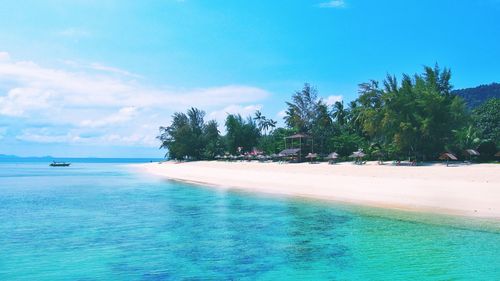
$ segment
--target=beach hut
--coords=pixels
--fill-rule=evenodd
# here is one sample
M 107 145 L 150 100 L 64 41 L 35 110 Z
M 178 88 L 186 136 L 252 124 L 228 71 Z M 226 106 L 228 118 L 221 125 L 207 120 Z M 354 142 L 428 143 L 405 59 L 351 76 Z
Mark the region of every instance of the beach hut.
M 469 156 L 469 161 L 472 162 L 472 157 L 476 157 L 480 155 L 481 154 L 477 151 L 473 149 L 466 149 L 465 152 L 465 154 Z
M 363 160 L 361 159 L 367 155 L 361 150 L 359 150 L 354 152 L 348 157 L 354 158 L 355 160 L 354 164 L 364 164 Z
M 289 159 L 293 160 L 294 159 L 300 159 L 300 155 L 301 149 L 297 148 L 288 148 L 290 149 L 285 149 L 283 150 L 278 154 L 280 158 Z
M 279 156 L 297 156 L 299 154 L 300 150 L 299 148 L 289 148 L 291 149 L 286 149 L 282 150 L 279 154 Z
M 449 162 L 450 160 L 455 161 L 459 160 L 458 159 L 454 154 L 447 152 L 443 153 L 442 153 L 439 158 L 441 160 L 446 160 L 446 166 L 449 166 Z
M 288 149 L 299 149 L 298 154 L 298 162 L 302 162 L 302 149 L 304 144 L 307 144 L 307 140 L 310 139 L 311 141 L 311 153 L 315 152 L 312 149 L 314 145 L 314 142 L 312 138 L 305 134 L 299 133 L 284 138 L 285 146 L 285 151 L 288 147 Z M 298 147 L 296 147 L 297 143 L 294 141 L 298 140 Z
M 260 154 L 256 156 L 256 157 L 259 162 L 263 162 L 267 160 L 268 158 L 267 156 Z
M 318 156 L 316 153 L 307 153 L 309 154 L 305 157 L 310 160 L 310 163 L 313 163 L 314 161 Z
M 338 153 L 334 152 L 330 153 L 327 157 L 329 165 L 330 164 L 334 164 L 337 160 L 339 156 Z
M 280 156 L 279 155 L 274 153 L 275 154 L 271 154 L 269 157 L 273 162 L 275 161 L 279 161 Z

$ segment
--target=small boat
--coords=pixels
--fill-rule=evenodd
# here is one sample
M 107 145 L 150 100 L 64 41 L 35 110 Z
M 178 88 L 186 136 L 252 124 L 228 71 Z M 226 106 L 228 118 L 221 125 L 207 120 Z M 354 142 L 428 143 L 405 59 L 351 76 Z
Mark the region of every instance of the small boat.
M 52 167 L 65 167 L 70 166 L 71 163 L 61 162 L 57 162 L 55 161 L 49 165 Z

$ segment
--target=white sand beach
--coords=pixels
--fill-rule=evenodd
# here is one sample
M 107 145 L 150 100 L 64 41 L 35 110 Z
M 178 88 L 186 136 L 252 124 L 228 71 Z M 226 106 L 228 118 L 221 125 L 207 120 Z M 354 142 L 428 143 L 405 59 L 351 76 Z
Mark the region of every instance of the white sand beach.
M 386 208 L 500 219 L 500 165 L 492 164 L 457 165 L 453 167 L 437 164 L 416 167 L 381 165 L 370 162 L 363 166 L 346 163 L 331 165 L 325 163 L 315 164 L 304 163 L 298 164 L 289 164 L 246 162 L 231 162 L 201 161 L 197 162 L 177 163 L 173 162 L 142 164 L 133 166 L 150 174 L 166 178 L 222 188 L 242 190 L 254 192 L 328 200 Z

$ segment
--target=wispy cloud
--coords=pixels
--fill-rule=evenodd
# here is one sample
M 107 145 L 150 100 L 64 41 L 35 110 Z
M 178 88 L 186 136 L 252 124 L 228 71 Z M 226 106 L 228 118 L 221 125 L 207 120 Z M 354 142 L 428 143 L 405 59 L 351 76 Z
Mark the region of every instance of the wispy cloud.
M 223 125 L 228 114 L 239 114 L 246 118 L 246 117 L 254 114 L 256 110 L 260 110 L 264 107 L 260 104 L 244 105 L 232 104 L 221 109 L 212 111 L 207 114 L 208 119 L 216 120 L 218 122 L 220 130 L 224 130 Z
M 330 106 L 334 104 L 338 101 L 339 102 L 343 100 L 343 96 L 341 95 L 331 95 L 329 96 L 325 99 L 324 100 L 325 103 Z
M 136 107 L 126 107 L 122 108 L 117 112 L 101 118 L 94 120 L 90 119 L 86 119 L 81 122 L 79 126 L 92 128 L 99 127 L 103 127 L 111 125 L 129 121 L 133 118 L 137 116 L 139 112 Z
M 3 60 L 9 60 L 10 58 L 10 56 L 8 52 L 0 52 L 0 61 Z
M 136 145 L 151 147 L 159 146 L 154 135 L 150 134 L 133 133 L 129 134 L 110 133 L 88 136 L 84 136 L 79 132 L 75 130 L 71 130 L 65 133 L 57 132 L 45 127 L 46 128 L 32 128 L 24 129 L 20 135 L 16 136 L 17 140 L 28 142 L 43 143 L 79 144 L 90 145 L 109 145 L 111 144 L 117 146 L 138 146 Z
M 83 28 L 70 27 L 65 29 L 57 31 L 56 34 L 62 37 L 73 38 L 80 38 L 89 37 L 91 33 L 87 30 Z
M 321 8 L 342 8 L 346 7 L 346 4 L 344 0 L 333 0 L 331 1 L 323 2 L 318 4 L 317 6 Z
M 249 110 L 254 109 L 241 104 L 253 104 L 271 95 L 265 89 L 244 85 L 225 85 L 217 87 L 184 89 L 144 84 L 141 79 L 134 76 L 129 72 L 99 64 L 89 64 L 87 68 L 72 70 L 65 68 L 49 68 L 30 61 L 14 61 L 4 52 L 5 59 L 0 59 L 0 89 L 5 89 L 0 94 L 0 117 L 6 117 L 13 122 L 10 127 L 18 127 L 18 140 L 37 142 L 63 142 L 111 144 L 118 142 L 127 145 L 156 146 L 155 136 L 159 125 L 167 125 L 174 111 L 183 111 L 192 106 L 202 108 L 211 113 L 206 117 L 220 119 L 221 113 L 226 111 L 245 114 Z M 45 126 L 43 130 L 39 129 L 40 125 Z
M 142 76 L 135 73 L 130 72 L 126 70 L 112 66 L 107 65 L 97 62 L 89 63 L 85 63 L 77 61 L 71 60 L 60 60 L 60 62 L 67 66 L 71 67 L 72 69 L 81 70 L 94 70 L 110 74 L 114 74 L 123 76 L 127 76 L 135 78 L 142 78 Z
M 103 71 L 111 73 L 133 77 L 140 78 L 141 76 L 122 69 L 105 65 L 104 65 L 100 63 L 92 63 L 88 66 L 91 68 L 95 70 Z
M 276 116 L 280 118 L 284 118 L 287 114 L 286 113 L 286 109 L 282 109 L 284 110 L 279 111 Z

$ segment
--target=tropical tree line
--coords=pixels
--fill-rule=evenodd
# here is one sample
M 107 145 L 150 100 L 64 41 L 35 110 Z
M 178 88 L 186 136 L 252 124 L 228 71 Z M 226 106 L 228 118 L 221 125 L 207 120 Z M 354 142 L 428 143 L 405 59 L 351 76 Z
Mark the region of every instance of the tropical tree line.
M 205 112 L 193 107 L 185 113 L 174 113 L 170 127 L 160 127 L 159 139 L 171 159 L 212 159 L 225 153 L 236 155 L 258 150 L 270 155 L 278 153 L 285 148 L 285 137 L 297 133 L 305 134 L 310 137 L 304 141 L 302 149 L 313 152 L 323 155 L 336 151 L 341 157 L 346 157 L 354 151 L 361 149 L 372 159 L 394 159 L 435 160 L 443 151 L 451 152 L 460 157 L 465 149 L 477 149 L 481 154 L 482 160 L 492 159 L 500 143 L 500 99 L 493 99 L 472 110 L 467 108 L 462 98 L 452 93 L 451 70 L 437 66 L 425 67 L 423 72 L 412 76 L 403 74 L 399 81 L 395 76 L 389 75 L 381 82 L 373 80 L 359 85 L 359 97 L 346 105 L 342 100 L 329 105 L 319 97 L 318 91 L 307 82 L 302 89 L 295 92 L 287 103 L 283 127 L 277 127 L 277 121 L 267 118 L 259 110 L 252 116 L 244 117 L 237 114 L 228 114 L 224 124 L 226 133 L 222 136 L 215 120 L 204 121 Z

